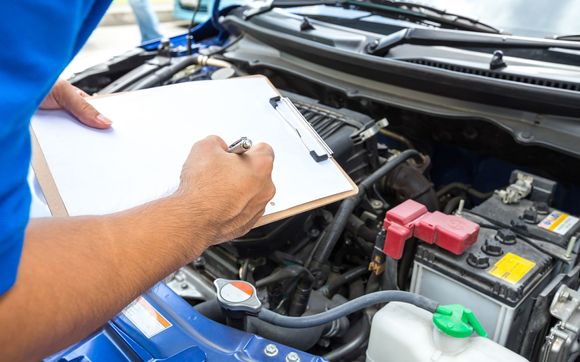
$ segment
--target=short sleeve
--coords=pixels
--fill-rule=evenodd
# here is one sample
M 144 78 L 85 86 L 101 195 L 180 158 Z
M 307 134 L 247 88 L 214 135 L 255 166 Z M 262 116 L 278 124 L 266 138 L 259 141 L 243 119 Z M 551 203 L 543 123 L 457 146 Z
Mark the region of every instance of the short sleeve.
M 29 214 L 31 197 L 27 182 L 27 176 L 31 154 L 29 127 L 30 119 L 65 67 L 82 46 L 110 4 L 110 0 L 20 0 L 16 1 L 0 1 L 2 45 L 0 49 L 0 295 L 6 292 L 16 281 Z
M 29 214 L 30 194 L 26 180 L 30 155 L 28 129 L 20 127 L 7 132 L 2 132 L 0 139 L 1 150 L 0 155 L 0 200 L 0 296 L 14 284 L 21 254 L 25 230 Z

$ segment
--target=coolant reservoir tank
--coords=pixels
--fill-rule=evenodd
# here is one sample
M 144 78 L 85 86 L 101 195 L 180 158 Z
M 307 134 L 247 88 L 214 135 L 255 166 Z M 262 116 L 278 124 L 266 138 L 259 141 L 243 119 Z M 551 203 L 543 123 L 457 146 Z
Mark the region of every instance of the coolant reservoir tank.
M 491 361 L 512 362 L 524 362 L 528 360 L 487 338 L 476 335 L 471 328 L 460 323 L 454 323 L 443 315 L 439 315 L 434 318 L 433 314 L 409 304 L 393 302 L 382 308 L 373 318 L 369 343 L 367 351 L 367 362 L 487 362 Z M 485 334 L 481 329 L 480 334 Z

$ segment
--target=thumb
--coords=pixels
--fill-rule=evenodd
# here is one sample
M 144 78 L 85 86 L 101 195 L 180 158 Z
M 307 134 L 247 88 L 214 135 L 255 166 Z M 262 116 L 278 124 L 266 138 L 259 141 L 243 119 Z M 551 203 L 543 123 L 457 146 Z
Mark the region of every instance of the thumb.
M 79 121 L 88 126 L 100 129 L 109 128 L 112 123 L 110 120 L 101 114 L 91 105 L 87 101 L 79 91 L 79 89 L 66 82 L 61 82 L 63 83 L 59 88 L 55 95 L 55 97 L 60 106 L 75 116 Z

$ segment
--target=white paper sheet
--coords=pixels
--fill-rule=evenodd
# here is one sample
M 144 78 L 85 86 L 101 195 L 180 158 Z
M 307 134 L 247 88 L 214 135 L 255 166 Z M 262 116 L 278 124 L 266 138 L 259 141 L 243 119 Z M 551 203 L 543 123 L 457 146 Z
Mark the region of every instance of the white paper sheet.
M 242 136 L 248 136 L 254 143 L 267 142 L 273 147 L 275 154 L 273 178 L 277 193 L 266 209 L 266 215 L 287 209 L 332 195 L 351 190 L 352 186 L 337 166 L 329 160 L 317 163 L 311 157 L 298 136 L 280 117 L 269 103 L 270 98 L 277 95 L 264 78 L 252 77 L 231 80 L 192 82 L 93 99 L 91 103 L 114 122 L 111 130 L 95 130 L 81 124 L 71 116 L 62 111 L 40 111 L 32 118 L 32 125 L 69 215 L 98 215 L 124 210 L 169 194 L 178 186 L 181 168 L 194 142 L 214 133 L 230 143 Z

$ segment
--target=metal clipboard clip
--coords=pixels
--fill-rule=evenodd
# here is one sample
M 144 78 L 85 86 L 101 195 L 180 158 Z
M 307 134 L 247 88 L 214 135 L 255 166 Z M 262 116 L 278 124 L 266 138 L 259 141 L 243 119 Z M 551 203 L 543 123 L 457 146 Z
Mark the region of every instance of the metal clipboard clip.
M 290 127 L 294 129 L 311 156 L 317 163 L 328 159 L 332 157 L 333 152 L 310 124 L 287 97 L 276 96 L 269 99 L 269 101 L 272 107 L 277 111 L 280 116 Z M 286 110 L 281 110 L 282 106 Z M 288 114 L 289 112 L 292 117 L 291 118 Z

